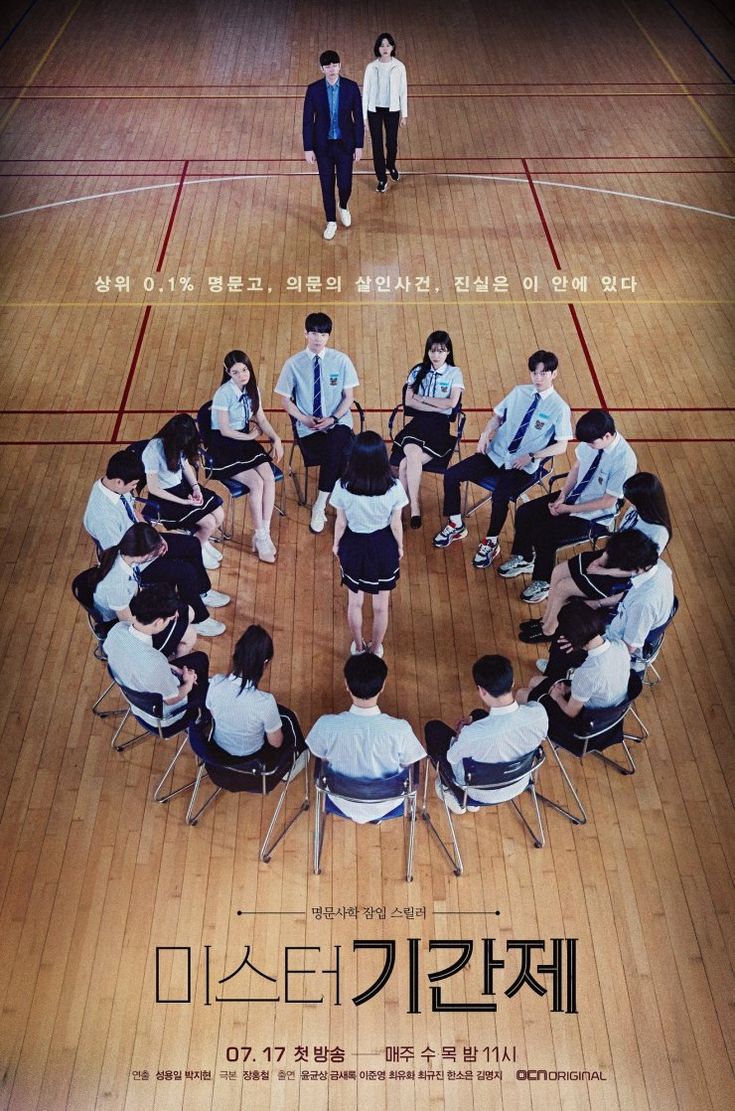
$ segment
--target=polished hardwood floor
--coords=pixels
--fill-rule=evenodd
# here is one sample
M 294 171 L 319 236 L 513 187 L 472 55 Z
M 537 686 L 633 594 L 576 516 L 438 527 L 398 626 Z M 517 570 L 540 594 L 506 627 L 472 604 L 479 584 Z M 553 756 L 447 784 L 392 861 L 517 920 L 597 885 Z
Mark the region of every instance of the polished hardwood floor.
M 733 580 L 733 25 L 723 5 L 693 0 L 490 4 L 275 2 L 16 0 L 0 16 L 2 183 L 0 442 L 2 446 L 0 932 L 0 1106 L 14 1109 L 430 1107 L 687 1111 L 733 1107 Z M 162 807 L 151 798 L 171 751 L 148 743 L 121 754 L 109 748 L 115 722 L 90 713 L 106 679 L 69 583 L 94 554 L 80 521 L 89 489 L 116 447 L 154 432 L 174 411 L 194 411 L 217 387 L 223 353 L 237 346 L 249 351 L 276 428 L 291 437 L 271 390 L 284 359 L 302 346 L 304 314 L 321 307 L 334 317 L 333 345 L 353 357 L 369 426 L 381 431 L 430 330 L 448 329 L 467 382 L 465 451 L 471 451 L 492 406 L 524 376 L 528 354 L 541 346 L 560 356 L 559 389 L 576 412 L 608 407 L 640 461 L 665 481 L 676 531 L 668 553 L 681 606 L 660 658 L 661 682 L 638 701 L 651 738 L 636 749 L 637 775 L 628 778 L 591 759 L 571 769 L 591 818 L 578 828 L 546 809 L 547 846 L 535 849 L 509 806 L 457 820 L 467 871 L 457 880 L 419 821 L 413 884 L 404 883 L 401 825 L 328 827 L 321 876 L 311 874 L 312 813 L 300 819 L 266 865 L 256 859 L 273 801 L 223 796 L 194 829 L 184 824 L 185 794 Z M 524 680 L 539 653 L 517 642 L 518 584 L 470 566 L 486 520 L 473 516 L 468 539 L 442 554 L 430 546 L 441 519 L 441 482 L 428 475 L 423 484 L 424 529 L 409 536 L 386 645 L 389 676 L 382 709 L 422 726 L 472 708 L 471 661 L 486 651 L 506 652 Z M 277 650 L 267 685 L 309 726 L 320 713 L 346 708 L 341 672 L 350 641 L 329 536 L 314 536 L 289 484 L 274 567 L 255 561 L 243 502 L 215 585 L 233 596 L 224 636 L 206 643 L 213 673 L 226 669 L 234 640 L 253 619 L 271 629 Z M 346 75 L 360 81 L 380 29 L 392 31 L 409 74 L 409 123 L 400 133 L 400 182 L 377 196 L 368 142 L 355 176 L 351 227 L 325 243 L 318 180 L 301 156 L 301 104 L 321 49 L 338 48 Z M 561 1012 L 551 1011 L 552 938 L 576 939 L 576 1011 L 569 1014 L 564 966 Z M 377 979 L 387 949 L 353 952 L 353 941 L 396 942 L 395 967 L 381 994 L 358 1007 L 352 999 Z M 545 940 L 529 964 L 548 994 L 505 994 L 522 967 L 518 940 Z M 474 942 L 473 959 L 450 980 L 429 979 L 460 958 L 459 940 Z M 484 938 L 494 938 L 494 995 L 485 994 Z M 540 774 L 541 790 L 557 795 L 561 781 L 550 758 Z M 181 757 L 176 784 L 186 783 L 194 763 Z M 453 1009 L 432 1012 L 432 987 Z

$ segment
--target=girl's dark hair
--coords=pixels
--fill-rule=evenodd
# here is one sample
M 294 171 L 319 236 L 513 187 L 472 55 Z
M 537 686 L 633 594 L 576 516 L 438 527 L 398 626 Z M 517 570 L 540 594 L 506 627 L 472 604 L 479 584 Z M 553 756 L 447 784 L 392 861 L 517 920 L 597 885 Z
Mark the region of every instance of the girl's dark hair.
M 609 615 L 605 609 L 592 609 L 579 599 L 574 599 L 562 606 L 558 616 L 558 634 L 565 637 L 576 650 L 582 648 L 594 638 L 604 633 Z
M 426 341 L 424 353 L 421 363 L 416 365 L 419 369 L 413 384 L 414 392 L 417 392 L 432 367 L 429 355 L 430 349 L 435 346 L 447 347 L 447 364 L 454 366 L 454 360 L 452 340 L 448 333 L 439 329 L 429 334 Z
M 392 50 L 391 57 L 396 57 L 396 44 L 393 36 L 389 33 L 386 32 L 379 35 L 376 40 L 374 46 L 374 54 L 376 58 L 380 58 L 379 48 L 383 41 L 383 40 L 387 40 L 393 49 Z
M 267 662 L 273 658 L 274 648 L 271 636 L 262 626 L 253 624 L 249 626 L 239 639 L 235 647 L 232 662 L 232 674 L 241 679 L 240 694 L 249 682 L 256 688 L 261 679 Z
M 666 527 L 670 538 L 673 534 L 671 521 L 664 489 L 662 484 L 657 476 L 649 472 L 638 472 L 626 480 L 623 487 L 623 492 L 628 501 L 634 506 L 642 520 L 648 523 L 661 525 Z
M 358 495 L 376 496 L 386 493 L 394 483 L 386 448 L 382 438 L 377 432 L 368 430 L 357 435 L 354 440 L 351 453 L 341 481 L 342 486 L 351 493 Z
M 248 369 L 250 376 L 244 390 L 250 402 L 250 409 L 253 416 L 259 409 L 259 397 L 256 378 L 252 363 L 249 357 L 243 350 L 232 350 L 224 357 L 222 385 L 230 380 L 229 372 L 236 364 L 243 364 Z
M 151 554 L 159 548 L 163 540 L 162 536 L 151 526 L 141 522 L 133 524 L 125 533 L 118 544 L 107 549 L 101 554 L 95 588 L 108 575 L 118 555 L 139 557 Z
M 191 415 L 184 413 L 179 413 L 173 417 L 157 432 L 155 438 L 161 438 L 167 467 L 174 472 L 179 467 L 181 455 L 192 465 L 196 461 L 200 446 L 200 437 L 195 421 Z

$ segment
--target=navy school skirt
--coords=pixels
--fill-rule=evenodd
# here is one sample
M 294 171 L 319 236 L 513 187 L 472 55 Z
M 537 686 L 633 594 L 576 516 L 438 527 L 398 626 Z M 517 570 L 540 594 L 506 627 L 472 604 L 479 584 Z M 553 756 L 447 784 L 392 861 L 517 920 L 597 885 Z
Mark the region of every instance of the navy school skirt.
M 372 594 L 394 589 L 400 573 L 397 542 L 389 526 L 372 533 L 354 533 L 348 527 L 340 540 L 338 549 L 342 584 L 353 592 L 361 591 Z

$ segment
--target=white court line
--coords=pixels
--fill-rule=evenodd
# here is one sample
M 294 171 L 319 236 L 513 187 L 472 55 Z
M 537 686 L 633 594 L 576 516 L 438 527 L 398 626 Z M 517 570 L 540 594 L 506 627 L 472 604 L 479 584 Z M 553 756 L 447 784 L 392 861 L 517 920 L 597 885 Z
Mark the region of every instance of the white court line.
M 589 186 L 578 185 L 533 178 L 535 186 L 581 191 L 630 199 L 710 215 L 727 220 L 735 220 L 735 215 L 692 205 L 649 196 Z M 4 213 L 0 213 L 0 219 L 51 209 L 82 202 L 162 189 L 178 188 L 180 181 L 140 186 L 72 198 Z M 401 177 L 424 176 L 498 181 L 528 185 L 528 178 L 496 175 L 426 171 L 410 171 L 402 173 Z M 247 180 L 270 179 L 270 174 L 249 174 L 186 180 L 183 188 L 195 185 Z M 296 176 L 316 180 L 318 175 L 297 172 L 280 176 Z M 369 171 L 354 176 L 372 176 Z

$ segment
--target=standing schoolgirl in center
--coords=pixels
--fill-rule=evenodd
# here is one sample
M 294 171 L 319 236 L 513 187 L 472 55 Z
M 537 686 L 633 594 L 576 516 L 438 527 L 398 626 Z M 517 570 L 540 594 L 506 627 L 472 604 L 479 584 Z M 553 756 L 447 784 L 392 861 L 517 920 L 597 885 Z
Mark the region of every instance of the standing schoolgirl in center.
M 195 468 L 199 456 L 200 440 L 196 423 L 189 414 L 179 413 L 170 419 L 149 441 L 142 454 L 142 460 L 149 492 L 160 503 L 158 523 L 176 529 L 192 530 L 202 545 L 205 567 L 214 568 L 221 562 L 222 556 L 208 539 L 224 520 L 221 498 L 200 486 Z
M 395 437 L 391 463 L 399 468 L 399 478 L 410 499 L 410 527 L 417 530 L 421 525 L 421 513 L 419 491 L 423 466 L 431 460 L 449 463 L 457 438 L 451 434 L 451 417 L 460 400 L 464 384 L 461 370 L 455 366 L 451 337 L 444 331 L 434 331 L 428 336 L 422 361 L 410 370 L 406 383 L 404 401 L 404 413 L 412 418 Z
M 264 413 L 251 360 L 244 351 L 234 350 L 225 355 L 222 382 L 212 401 L 209 449 L 213 460 L 212 475 L 215 479 L 232 478 L 249 488 L 249 505 L 254 532 L 253 547 L 261 561 L 275 562 L 276 548 L 270 537 L 271 520 L 275 503 L 275 482 L 269 454 L 258 440 L 258 435 L 265 434 L 272 442 L 276 463 L 283 458 L 283 445 Z
M 408 500 L 401 484 L 393 478 L 385 446 L 380 435 L 372 430 L 357 435 L 343 478 L 335 486 L 329 500 L 337 512 L 333 552 L 339 559 L 343 583 L 349 590 L 347 620 L 353 639 L 351 654 L 368 650 L 381 657 L 388 620 L 390 594 L 399 578 L 399 563 L 403 553 L 401 510 Z M 366 592 L 373 597 L 373 619 L 370 641 L 363 640 L 363 605 Z

